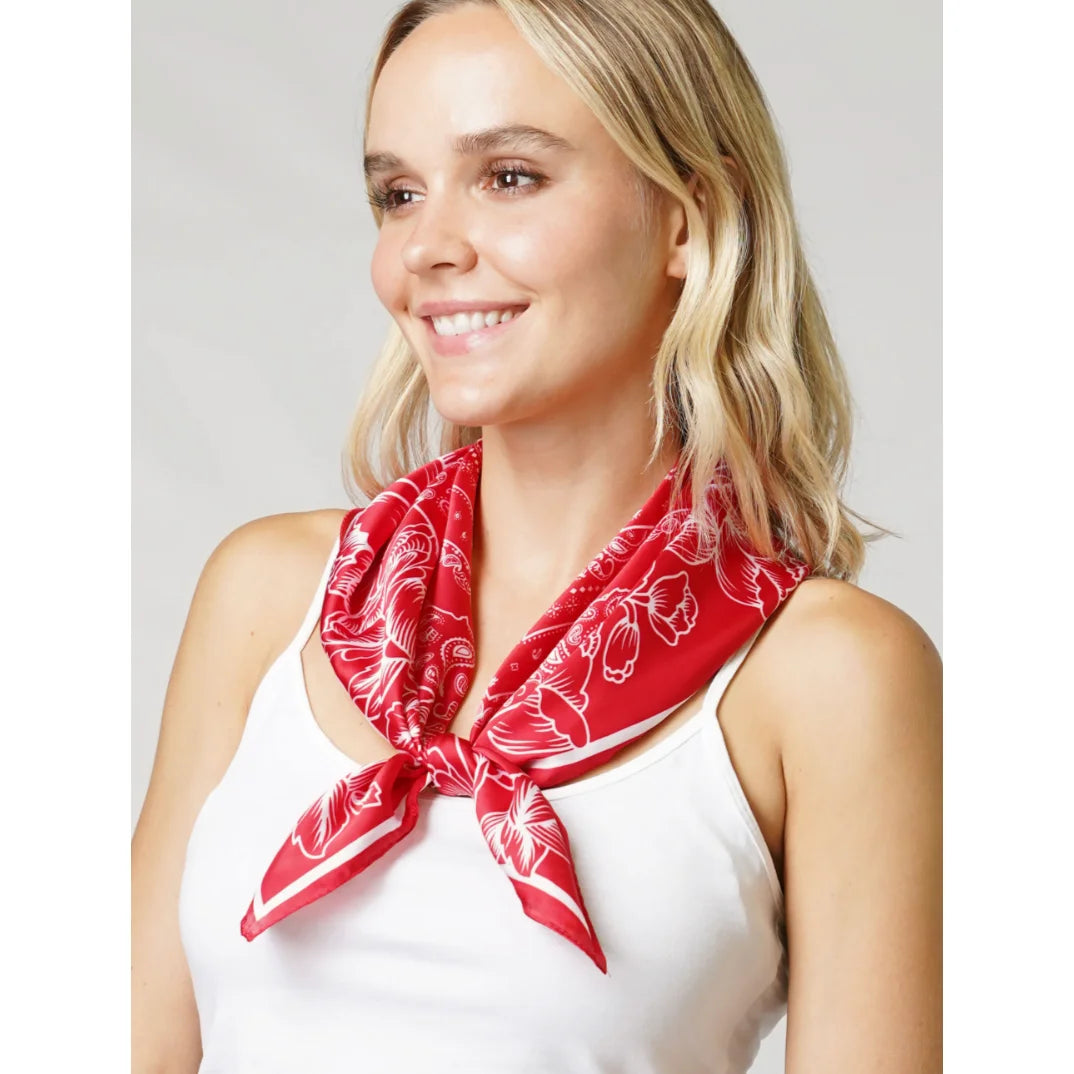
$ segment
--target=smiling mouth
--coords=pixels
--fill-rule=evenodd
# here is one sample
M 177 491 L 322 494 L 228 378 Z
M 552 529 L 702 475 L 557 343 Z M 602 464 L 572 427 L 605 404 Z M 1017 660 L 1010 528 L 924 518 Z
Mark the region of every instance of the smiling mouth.
M 469 335 L 478 336 L 510 323 L 522 315 L 529 306 L 529 305 L 509 307 L 499 310 L 427 317 L 423 318 L 438 338 L 450 338 Z

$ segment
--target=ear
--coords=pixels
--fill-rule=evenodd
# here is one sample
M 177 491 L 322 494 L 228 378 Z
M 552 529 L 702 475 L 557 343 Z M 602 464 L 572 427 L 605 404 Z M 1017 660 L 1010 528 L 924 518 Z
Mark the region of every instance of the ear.
M 672 228 L 673 242 L 670 253 L 667 270 L 668 276 L 685 280 L 689 237 L 685 211 L 680 203 L 675 202 L 672 209 Z M 729 171 L 731 180 L 740 199 L 744 196 L 745 183 L 742 173 L 735 160 L 727 155 L 720 155 Z M 699 191 L 699 176 L 695 173 L 689 176 L 687 187 L 689 194 L 703 211 L 706 202 L 704 191 Z
M 676 200 L 671 205 L 671 223 L 670 232 L 672 239 L 667 268 L 667 275 L 672 278 L 685 279 L 689 242 L 689 234 L 686 213 L 681 203 Z M 704 196 L 697 193 L 699 178 L 695 173 L 690 175 L 687 181 L 687 189 L 690 196 L 701 206 L 704 202 Z

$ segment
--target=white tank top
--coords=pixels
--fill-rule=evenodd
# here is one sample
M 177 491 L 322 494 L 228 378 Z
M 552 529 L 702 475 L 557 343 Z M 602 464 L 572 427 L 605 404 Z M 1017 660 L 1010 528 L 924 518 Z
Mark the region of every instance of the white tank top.
M 787 983 L 782 894 L 773 862 L 730 761 L 716 714 L 718 700 L 753 641 L 753 637 L 714 676 L 699 713 L 641 754 L 604 773 L 543 790 L 568 831 L 578 880 L 607 960 L 607 976 L 561 936 L 529 919 L 485 844 L 469 798 L 442 796 L 431 786 L 420 793 L 421 809 L 416 828 L 360 874 L 247 942 L 239 925 L 264 871 L 303 810 L 356 764 L 330 741 L 312 716 L 299 655 L 318 620 L 334 549 L 299 632 L 266 672 L 255 693 L 236 755 L 197 815 L 188 844 L 179 900 L 180 929 L 200 1017 L 203 1053 L 199 1074 L 355 1074 L 393 1070 L 464 1071 L 469 1074 L 732 1074 L 748 1069 L 763 1037 L 785 1012 Z

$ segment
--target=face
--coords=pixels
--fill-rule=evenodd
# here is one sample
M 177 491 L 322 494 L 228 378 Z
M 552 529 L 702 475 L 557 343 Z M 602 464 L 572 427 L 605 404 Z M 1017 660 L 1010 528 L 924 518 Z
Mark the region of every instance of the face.
M 385 64 L 374 91 L 365 143 L 367 169 L 384 213 L 372 264 L 373 287 L 415 352 L 426 374 L 434 406 L 447 421 L 480 427 L 608 421 L 614 410 L 647 405 L 653 358 L 674 307 L 684 269 L 682 208 L 659 198 L 646 221 L 640 185 L 629 162 L 593 114 L 559 76 L 546 67 L 498 8 L 470 5 L 432 17 L 418 27 Z M 530 128 L 538 134 L 471 137 L 496 128 Z M 508 311 L 511 318 L 497 323 L 494 311 Z

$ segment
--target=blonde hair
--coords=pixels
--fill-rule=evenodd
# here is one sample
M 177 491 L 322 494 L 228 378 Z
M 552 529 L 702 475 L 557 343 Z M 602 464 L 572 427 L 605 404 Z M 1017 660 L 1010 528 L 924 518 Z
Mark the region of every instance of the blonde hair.
M 739 511 L 735 526 L 763 556 L 780 555 L 776 540 L 820 575 L 855 581 L 864 562 L 865 544 L 890 529 L 863 536 L 849 517 L 874 525 L 844 506 L 840 494 L 849 459 L 853 412 L 849 387 L 822 305 L 805 259 L 795 217 L 785 159 L 763 92 L 731 33 L 705 0 L 413 0 L 399 10 L 385 31 L 370 80 L 365 116 L 367 130 L 373 91 L 385 62 L 415 28 L 431 16 L 474 2 L 502 10 L 547 66 L 558 73 L 588 105 L 636 169 L 648 199 L 667 194 L 684 205 L 690 237 L 687 271 L 678 303 L 655 356 L 652 379 L 655 426 L 651 463 L 671 435 L 682 447 L 674 497 L 688 471 L 693 509 L 704 540 L 718 545 L 719 531 L 703 491 L 720 461 L 726 461 Z M 433 457 L 476 440 L 482 430 L 436 419 L 422 367 L 397 325 L 393 323 L 352 422 L 344 455 L 345 480 L 352 499 L 372 495 Z

